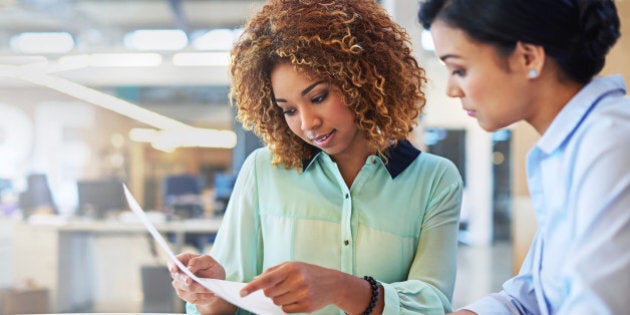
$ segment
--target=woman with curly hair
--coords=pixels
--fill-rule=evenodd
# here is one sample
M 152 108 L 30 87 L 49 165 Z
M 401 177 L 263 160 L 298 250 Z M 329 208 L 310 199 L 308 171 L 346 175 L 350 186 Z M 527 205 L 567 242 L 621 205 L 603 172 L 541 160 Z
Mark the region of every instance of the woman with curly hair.
M 424 72 L 412 56 L 408 36 L 374 0 L 271 0 L 250 20 L 231 53 L 231 94 L 241 123 L 263 139 L 266 146 L 253 152 L 242 166 L 220 230 L 210 255 L 180 254 L 179 259 L 199 276 L 248 283 L 241 292 L 243 296 L 260 289 L 287 313 L 305 312 L 323 314 L 441 314 L 450 310 L 455 277 L 458 223 L 463 182 L 455 166 L 449 160 L 416 150 L 407 139 L 424 105 Z M 176 267 L 171 267 L 177 294 L 187 302 L 187 312 L 194 313 L 243 312 L 187 278 L 181 278 Z

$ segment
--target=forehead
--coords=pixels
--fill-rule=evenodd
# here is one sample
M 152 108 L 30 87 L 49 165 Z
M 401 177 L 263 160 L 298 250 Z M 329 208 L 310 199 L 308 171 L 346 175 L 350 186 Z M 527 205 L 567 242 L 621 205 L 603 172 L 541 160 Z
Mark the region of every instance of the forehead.
M 302 68 L 293 65 L 289 63 L 281 63 L 274 66 L 271 72 L 270 77 L 272 88 L 277 89 L 285 87 L 295 88 L 304 85 L 320 80 L 320 78 L 312 73 Z
M 463 52 L 475 52 L 478 48 L 479 44 L 471 39 L 464 31 L 459 28 L 454 27 L 440 20 L 436 20 L 431 26 L 431 33 L 434 43 L 436 52 L 439 57 L 455 55 L 459 56 Z
M 506 61 L 497 51 L 492 45 L 485 43 L 478 42 L 470 37 L 461 29 L 450 25 L 440 20 L 436 20 L 431 27 L 431 32 L 434 42 L 436 55 L 444 62 L 453 61 L 482 61 L 494 63 L 503 67 Z

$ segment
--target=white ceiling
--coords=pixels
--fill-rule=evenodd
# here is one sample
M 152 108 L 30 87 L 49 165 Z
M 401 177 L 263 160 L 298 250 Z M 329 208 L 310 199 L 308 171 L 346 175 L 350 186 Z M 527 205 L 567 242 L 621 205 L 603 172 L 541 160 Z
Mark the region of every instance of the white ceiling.
M 246 0 L 86 0 L 0 0 L 0 32 L 2 40 L 2 50 L 6 51 L 8 38 L 16 33 L 32 31 L 67 31 L 74 35 L 80 47 L 84 49 L 121 48 L 122 36 L 127 32 L 138 29 L 181 29 L 189 33 L 198 30 L 217 28 L 235 28 L 243 25 L 251 14 L 262 5 L 264 1 Z
M 179 67 L 172 64 L 169 57 L 175 52 L 157 52 L 164 56 L 162 65 L 154 67 L 81 67 L 69 70 L 51 72 L 47 70 L 56 65 L 59 55 L 29 55 L 17 53 L 11 50 L 9 43 L 12 36 L 25 32 L 70 32 L 77 46 L 68 55 L 76 55 L 107 52 L 128 52 L 123 44 L 124 34 L 139 29 L 182 29 L 191 37 L 203 31 L 215 28 L 237 28 L 243 25 L 251 15 L 262 6 L 264 0 L 61 0 L 0 0 L 0 89 L 40 87 L 44 86 L 24 79 L 29 66 L 48 75 L 112 94 L 116 88 L 155 87 L 161 92 L 162 100 L 154 99 L 138 100 L 138 105 L 189 124 L 205 126 L 228 127 L 232 124 L 232 115 L 227 105 L 227 95 L 224 88 L 229 85 L 226 66 L 212 66 Z M 195 98 L 195 92 L 218 93 L 226 100 L 214 100 L 203 97 Z M 56 82 L 57 88 L 66 86 L 63 82 Z M 209 86 L 224 87 L 214 90 Z M 186 92 L 190 97 L 180 97 Z M 190 87 L 197 90 L 181 90 Z M 139 95 L 149 94 L 145 91 Z
M 34 56 L 19 54 L 10 50 L 9 43 L 11 37 L 22 32 L 65 31 L 72 34 L 76 43 L 76 48 L 68 54 L 80 54 L 104 52 L 124 52 L 123 38 L 126 33 L 139 29 L 180 29 L 186 32 L 190 37 L 201 31 L 217 28 L 237 28 L 243 25 L 251 14 L 261 7 L 264 1 L 258 0 L 21 0 L 0 0 L 0 65 L 22 65 L 32 60 Z M 162 66 L 150 68 L 85 68 L 59 72 L 55 75 L 91 86 L 142 85 L 224 85 L 228 83 L 225 67 L 177 67 L 165 62 Z M 25 84 L 14 80 L 9 80 L 0 78 L 0 86 L 11 86 Z M 54 63 L 59 56 L 43 56 L 50 62 Z

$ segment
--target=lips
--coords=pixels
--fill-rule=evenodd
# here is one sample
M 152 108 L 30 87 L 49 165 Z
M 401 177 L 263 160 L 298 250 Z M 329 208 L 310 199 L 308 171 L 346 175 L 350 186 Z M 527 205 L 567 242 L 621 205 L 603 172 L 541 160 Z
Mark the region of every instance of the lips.
M 311 137 L 310 140 L 316 145 L 321 147 L 326 146 L 326 145 L 329 141 L 331 137 L 335 132 L 335 130 L 331 131 L 331 132 L 324 135 L 314 136 L 316 137 Z
M 471 109 L 464 107 L 462 107 L 465 112 L 466 112 L 468 116 L 475 117 L 476 115 L 476 110 Z

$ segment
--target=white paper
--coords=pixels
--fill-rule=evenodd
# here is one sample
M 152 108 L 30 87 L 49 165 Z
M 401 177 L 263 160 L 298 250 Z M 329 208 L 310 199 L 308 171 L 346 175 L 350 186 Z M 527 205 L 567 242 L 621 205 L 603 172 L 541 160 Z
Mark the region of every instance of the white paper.
M 261 290 L 256 291 L 245 297 L 241 297 L 239 292 L 245 285 L 245 283 L 234 282 L 214 279 L 200 278 L 196 276 L 185 266 L 178 260 L 170 248 L 168 244 L 150 221 L 124 183 L 123 186 L 125 194 L 130 208 L 137 216 L 167 255 L 179 268 L 182 271 L 192 279 L 205 287 L 221 298 L 245 310 L 258 314 L 280 315 L 285 314 L 280 307 L 274 304 L 271 299 L 265 296 Z

